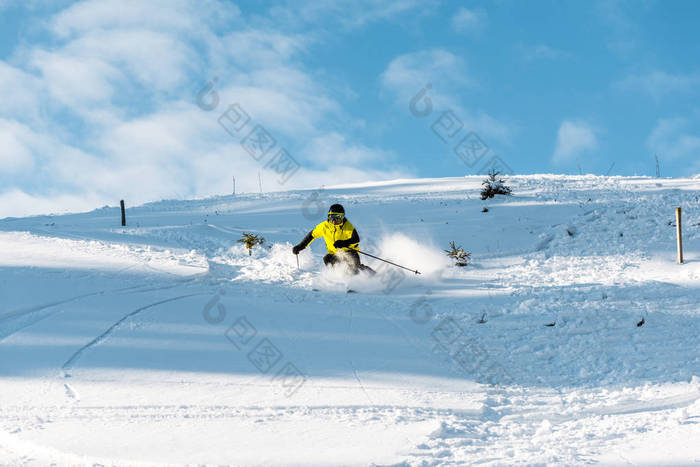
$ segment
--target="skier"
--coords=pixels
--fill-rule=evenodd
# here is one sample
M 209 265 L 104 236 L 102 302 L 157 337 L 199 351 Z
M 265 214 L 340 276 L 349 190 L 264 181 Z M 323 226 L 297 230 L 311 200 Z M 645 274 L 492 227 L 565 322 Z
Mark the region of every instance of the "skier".
M 299 244 L 293 247 L 292 252 L 297 255 L 317 238 L 323 237 L 326 243 L 327 253 L 323 259 L 325 266 L 331 266 L 343 262 L 348 266 L 352 274 L 357 274 L 361 269 L 374 273 L 372 269 L 365 265 L 361 264 L 358 251 L 360 239 L 357 231 L 352 224 L 345 216 L 345 210 L 341 204 L 333 204 L 329 210 L 327 220 L 319 224 L 310 232 L 304 238 Z

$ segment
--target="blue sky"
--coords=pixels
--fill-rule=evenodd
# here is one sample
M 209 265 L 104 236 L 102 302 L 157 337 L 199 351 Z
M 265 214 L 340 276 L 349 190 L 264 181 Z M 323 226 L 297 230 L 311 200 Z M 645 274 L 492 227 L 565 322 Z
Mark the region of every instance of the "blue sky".
M 515 173 L 584 173 L 620 175 L 655 175 L 654 154 L 659 155 L 662 176 L 687 176 L 700 173 L 700 67 L 699 2 L 689 1 L 581 2 L 539 1 L 454 2 L 433 0 L 334 0 L 311 2 L 201 0 L 90 0 L 75 2 L 54 0 L 0 1 L 0 84 L 4 90 L 0 109 L 0 216 L 97 207 L 126 198 L 130 203 L 230 193 L 233 175 L 239 191 L 258 191 L 258 172 L 266 191 L 405 177 L 434 177 L 476 174 L 497 159 Z M 432 112 L 420 118 L 411 112 L 409 102 L 427 83 Z M 218 121 L 236 103 L 243 128 L 226 131 Z M 453 151 L 463 139 L 487 145 L 462 161 Z M 275 144 L 245 147 L 262 130 Z M 215 92 L 219 105 L 206 107 Z M 211 92 L 199 93 L 211 81 Z

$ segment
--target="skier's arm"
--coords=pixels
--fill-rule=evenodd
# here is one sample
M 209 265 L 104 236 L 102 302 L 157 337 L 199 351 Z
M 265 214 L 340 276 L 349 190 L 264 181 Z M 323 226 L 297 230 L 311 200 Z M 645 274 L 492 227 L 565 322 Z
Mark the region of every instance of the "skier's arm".
M 313 232 L 309 232 L 302 240 L 297 246 L 301 248 L 299 249 L 302 250 L 306 248 L 315 238 L 313 236 Z
M 360 238 L 358 233 L 356 229 L 353 229 L 353 231 L 350 238 L 345 240 L 338 240 L 334 242 L 334 247 L 337 248 L 343 248 L 348 247 L 353 244 L 359 243 L 360 242 Z
M 311 242 L 317 238 L 319 237 L 313 234 L 315 233 L 318 227 L 317 227 L 306 235 L 302 240 L 300 243 L 293 247 L 293 254 L 297 254 L 308 246 Z

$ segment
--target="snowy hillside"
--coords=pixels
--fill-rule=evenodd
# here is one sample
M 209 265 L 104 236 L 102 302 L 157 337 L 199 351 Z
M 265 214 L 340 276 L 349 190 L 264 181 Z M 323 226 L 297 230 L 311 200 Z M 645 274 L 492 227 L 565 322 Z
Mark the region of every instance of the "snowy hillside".
M 540 175 L 509 178 L 514 196 L 485 201 L 479 199 L 481 177 L 408 180 L 322 189 L 183 201 L 165 201 L 127 209 L 127 227 L 121 227 L 118 208 L 106 207 L 89 213 L 0 220 L 0 464 L 140 465 L 163 464 L 257 465 L 264 464 L 532 464 L 695 464 L 700 456 L 700 180 Z M 322 266 L 322 239 L 300 254 L 300 270 L 290 248 L 325 216 L 331 203 L 340 202 L 361 236 L 361 249 L 422 272 L 417 276 L 363 257 L 380 274 L 347 278 Z M 676 265 L 674 207 L 682 206 L 686 264 Z M 454 267 L 442 250 L 453 240 L 473 254 L 467 268 Z M 267 241 L 250 255 L 238 240 L 244 231 L 263 235 Z

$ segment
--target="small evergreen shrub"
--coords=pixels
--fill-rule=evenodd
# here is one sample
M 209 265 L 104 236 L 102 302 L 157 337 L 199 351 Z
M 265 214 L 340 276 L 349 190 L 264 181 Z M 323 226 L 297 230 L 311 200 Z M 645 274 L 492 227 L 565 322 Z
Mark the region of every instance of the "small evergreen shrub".
M 244 243 L 249 253 L 249 257 L 252 253 L 252 248 L 257 245 L 261 245 L 264 243 L 265 239 L 256 234 L 252 234 L 243 232 L 241 239 L 236 242 Z
M 511 188 L 505 185 L 505 181 L 499 177 L 499 172 L 491 170 L 486 180 L 482 183 L 483 187 L 481 193 L 481 199 L 484 200 L 491 198 L 498 194 L 505 195 L 511 195 L 512 191 Z
M 447 254 L 447 256 L 455 260 L 455 265 L 462 267 L 467 266 L 471 253 L 469 252 L 465 252 L 461 246 L 456 246 L 454 241 L 450 241 L 450 249 L 444 250 Z

